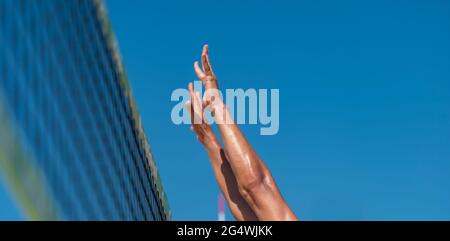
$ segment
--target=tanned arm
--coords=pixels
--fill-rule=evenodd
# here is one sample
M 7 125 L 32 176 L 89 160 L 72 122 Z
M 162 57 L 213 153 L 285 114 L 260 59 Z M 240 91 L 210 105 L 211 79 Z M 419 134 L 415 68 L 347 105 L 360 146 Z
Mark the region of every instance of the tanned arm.
M 224 144 L 224 150 L 232 171 L 236 179 L 238 191 L 253 211 L 259 220 L 297 220 L 297 218 L 291 210 L 282 196 L 276 184 L 274 179 L 266 165 L 259 157 L 244 136 L 232 118 L 225 105 L 217 93 L 218 88 L 217 79 L 210 64 L 207 45 L 203 47 L 202 60 L 203 71 L 196 61 L 194 65 L 195 72 L 202 81 L 206 89 L 205 100 L 212 111 Z
M 203 113 L 203 105 L 201 102 L 199 94 L 195 95 L 191 82 L 188 88 L 192 99 L 186 103 L 186 108 L 191 110 L 191 121 L 192 125 L 191 128 L 196 134 L 198 140 L 204 147 L 207 152 L 215 177 L 222 192 L 226 200 L 235 219 L 239 221 L 244 221 L 257 220 L 256 216 L 245 200 L 244 200 L 239 192 L 236 180 L 227 159 L 226 158 L 223 150 L 217 138 L 210 125 L 205 120 Z

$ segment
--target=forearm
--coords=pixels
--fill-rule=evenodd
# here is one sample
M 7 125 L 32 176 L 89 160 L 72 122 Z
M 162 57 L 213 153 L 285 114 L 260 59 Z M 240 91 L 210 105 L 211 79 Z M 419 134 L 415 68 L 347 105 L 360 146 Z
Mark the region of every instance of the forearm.
M 217 102 L 214 111 L 215 111 L 214 116 L 221 136 L 223 141 L 225 152 L 240 187 L 244 191 L 253 185 L 257 182 L 263 181 L 264 178 L 270 177 L 269 171 L 263 161 L 258 156 L 246 139 L 232 118 L 226 106 L 223 102 Z
M 284 200 L 269 170 L 263 161 L 259 157 L 243 135 L 239 128 L 234 122 L 230 114 L 227 109 L 225 104 L 221 103 L 216 103 L 214 110 L 214 115 L 221 136 L 224 144 L 224 149 L 232 170 L 237 180 L 238 189 L 241 195 L 245 200 L 258 218 L 260 220 L 295 220 L 297 219 Z
M 241 221 L 246 221 L 257 220 L 256 216 L 245 200 L 244 200 L 239 192 L 237 185 L 236 179 L 226 158 L 222 148 L 218 145 L 211 146 L 213 147 L 206 148 L 211 165 L 216 179 L 220 189 L 222 192 L 229 206 L 232 213 L 236 220 Z

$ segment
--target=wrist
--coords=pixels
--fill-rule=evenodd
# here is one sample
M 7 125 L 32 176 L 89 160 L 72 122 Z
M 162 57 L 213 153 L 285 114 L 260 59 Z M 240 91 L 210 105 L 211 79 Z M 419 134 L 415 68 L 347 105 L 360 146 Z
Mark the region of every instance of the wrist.
M 217 124 L 219 125 L 224 124 L 233 124 L 234 122 L 234 121 L 228 110 L 226 104 L 223 102 L 221 101 L 217 103 L 214 108 L 214 116 L 213 116 L 216 123 Z

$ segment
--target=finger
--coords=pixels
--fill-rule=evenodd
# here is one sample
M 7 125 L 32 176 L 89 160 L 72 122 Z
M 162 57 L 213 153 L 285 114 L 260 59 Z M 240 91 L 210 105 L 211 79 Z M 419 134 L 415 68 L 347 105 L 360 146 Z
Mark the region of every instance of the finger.
M 205 73 L 201 70 L 198 64 L 198 61 L 195 61 L 194 64 L 194 69 L 196 73 L 196 74 L 200 80 L 204 81 L 206 77 Z
M 195 104 L 195 97 L 193 85 L 192 83 L 189 83 L 188 88 L 191 99 L 189 102 L 190 102 L 192 108 Z
M 193 84 L 191 83 L 189 83 L 188 88 L 190 95 L 191 99 L 190 101 L 191 119 L 191 123 L 194 124 L 198 124 L 202 122 L 199 122 L 198 114 L 197 115 L 198 110 L 196 96 L 194 92 Z
M 200 98 L 200 94 L 199 92 L 195 92 L 195 97 L 194 108 L 197 114 L 200 114 L 202 111 L 202 102 Z
M 203 46 L 202 55 L 207 55 L 208 53 L 209 48 L 208 44 L 206 44 Z
M 191 81 L 188 85 L 188 89 L 192 99 L 193 96 L 194 90 L 192 82 Z
M 202 58 L 202 65 L 204 72 L 206 75 L 207 76 L 214 76 L 214 75 L 210 61 L 208 51 L 209 53 L 208 46 L 209 45 L 205 45 L 203 49 Z
M 207 64 L 205 56 L 209 55 L 208 54 L 208 46 L 206 43 L 203 47 L 201 58 L 202 64 L 202 68 L 205 74 L 208 75 L 209 73 L 209 69 L 210 71 L 208 64 Z
M 203 101 L 202 100 L 199 92 L 196 92 L 197 114 L 199 116 L 202 118 L 202 123 L 208 123 L 206 117 L 204 110 L 205 110 Z
M 189 113 L 191 121 L 191 126 L 194 122 L 194 111 L 193 106 L 191 101 L 186 101 L 185 106 Z M 192 130 L 192 125 L 191 128 Z
M 191 102 L 192 106 L 195 106 L 196 100 L 194 90 L 193 84 L 191 83 L 189 83 L 188 88 L 190 94 L 191 100 Z
M 201 93 L 197 92 L 194 94 L 193 90 L 191 93 L 191 96 L 192 102 L 194 117 L 194 124 L 201 124 L 202 122 L 202 112 L 201 103 L 198 98 L 199 98 L 200 94 Z

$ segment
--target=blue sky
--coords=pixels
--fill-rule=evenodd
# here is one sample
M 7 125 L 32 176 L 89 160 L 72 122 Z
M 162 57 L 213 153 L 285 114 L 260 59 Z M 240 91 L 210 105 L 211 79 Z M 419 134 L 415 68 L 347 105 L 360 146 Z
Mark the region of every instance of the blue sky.
M 446 1 L 320 1 L 186 1 L 106 0 L 109 12 L 148 137 L 176 220 L 216 220 L 218 188 L 206 155 L 187 126 L 175 126 L 170 119 L 171 108 L 177 103 L 169 101 L 173 89 L 184 87 L 196 78 L 192 67 L 193 61 L 198 59 L 204 42 L 209 44 L 211 57 L 221 88 L 280 88 L 280 132 L 273 136 L 260 136 L 258 125 L 242 126 L 244 133 L 271 170 L 285 198 L 299 218 L 305 220 L 403 220 L 420 219 L 435 220 L 450 219 L 450 31 L 450 3 Z

